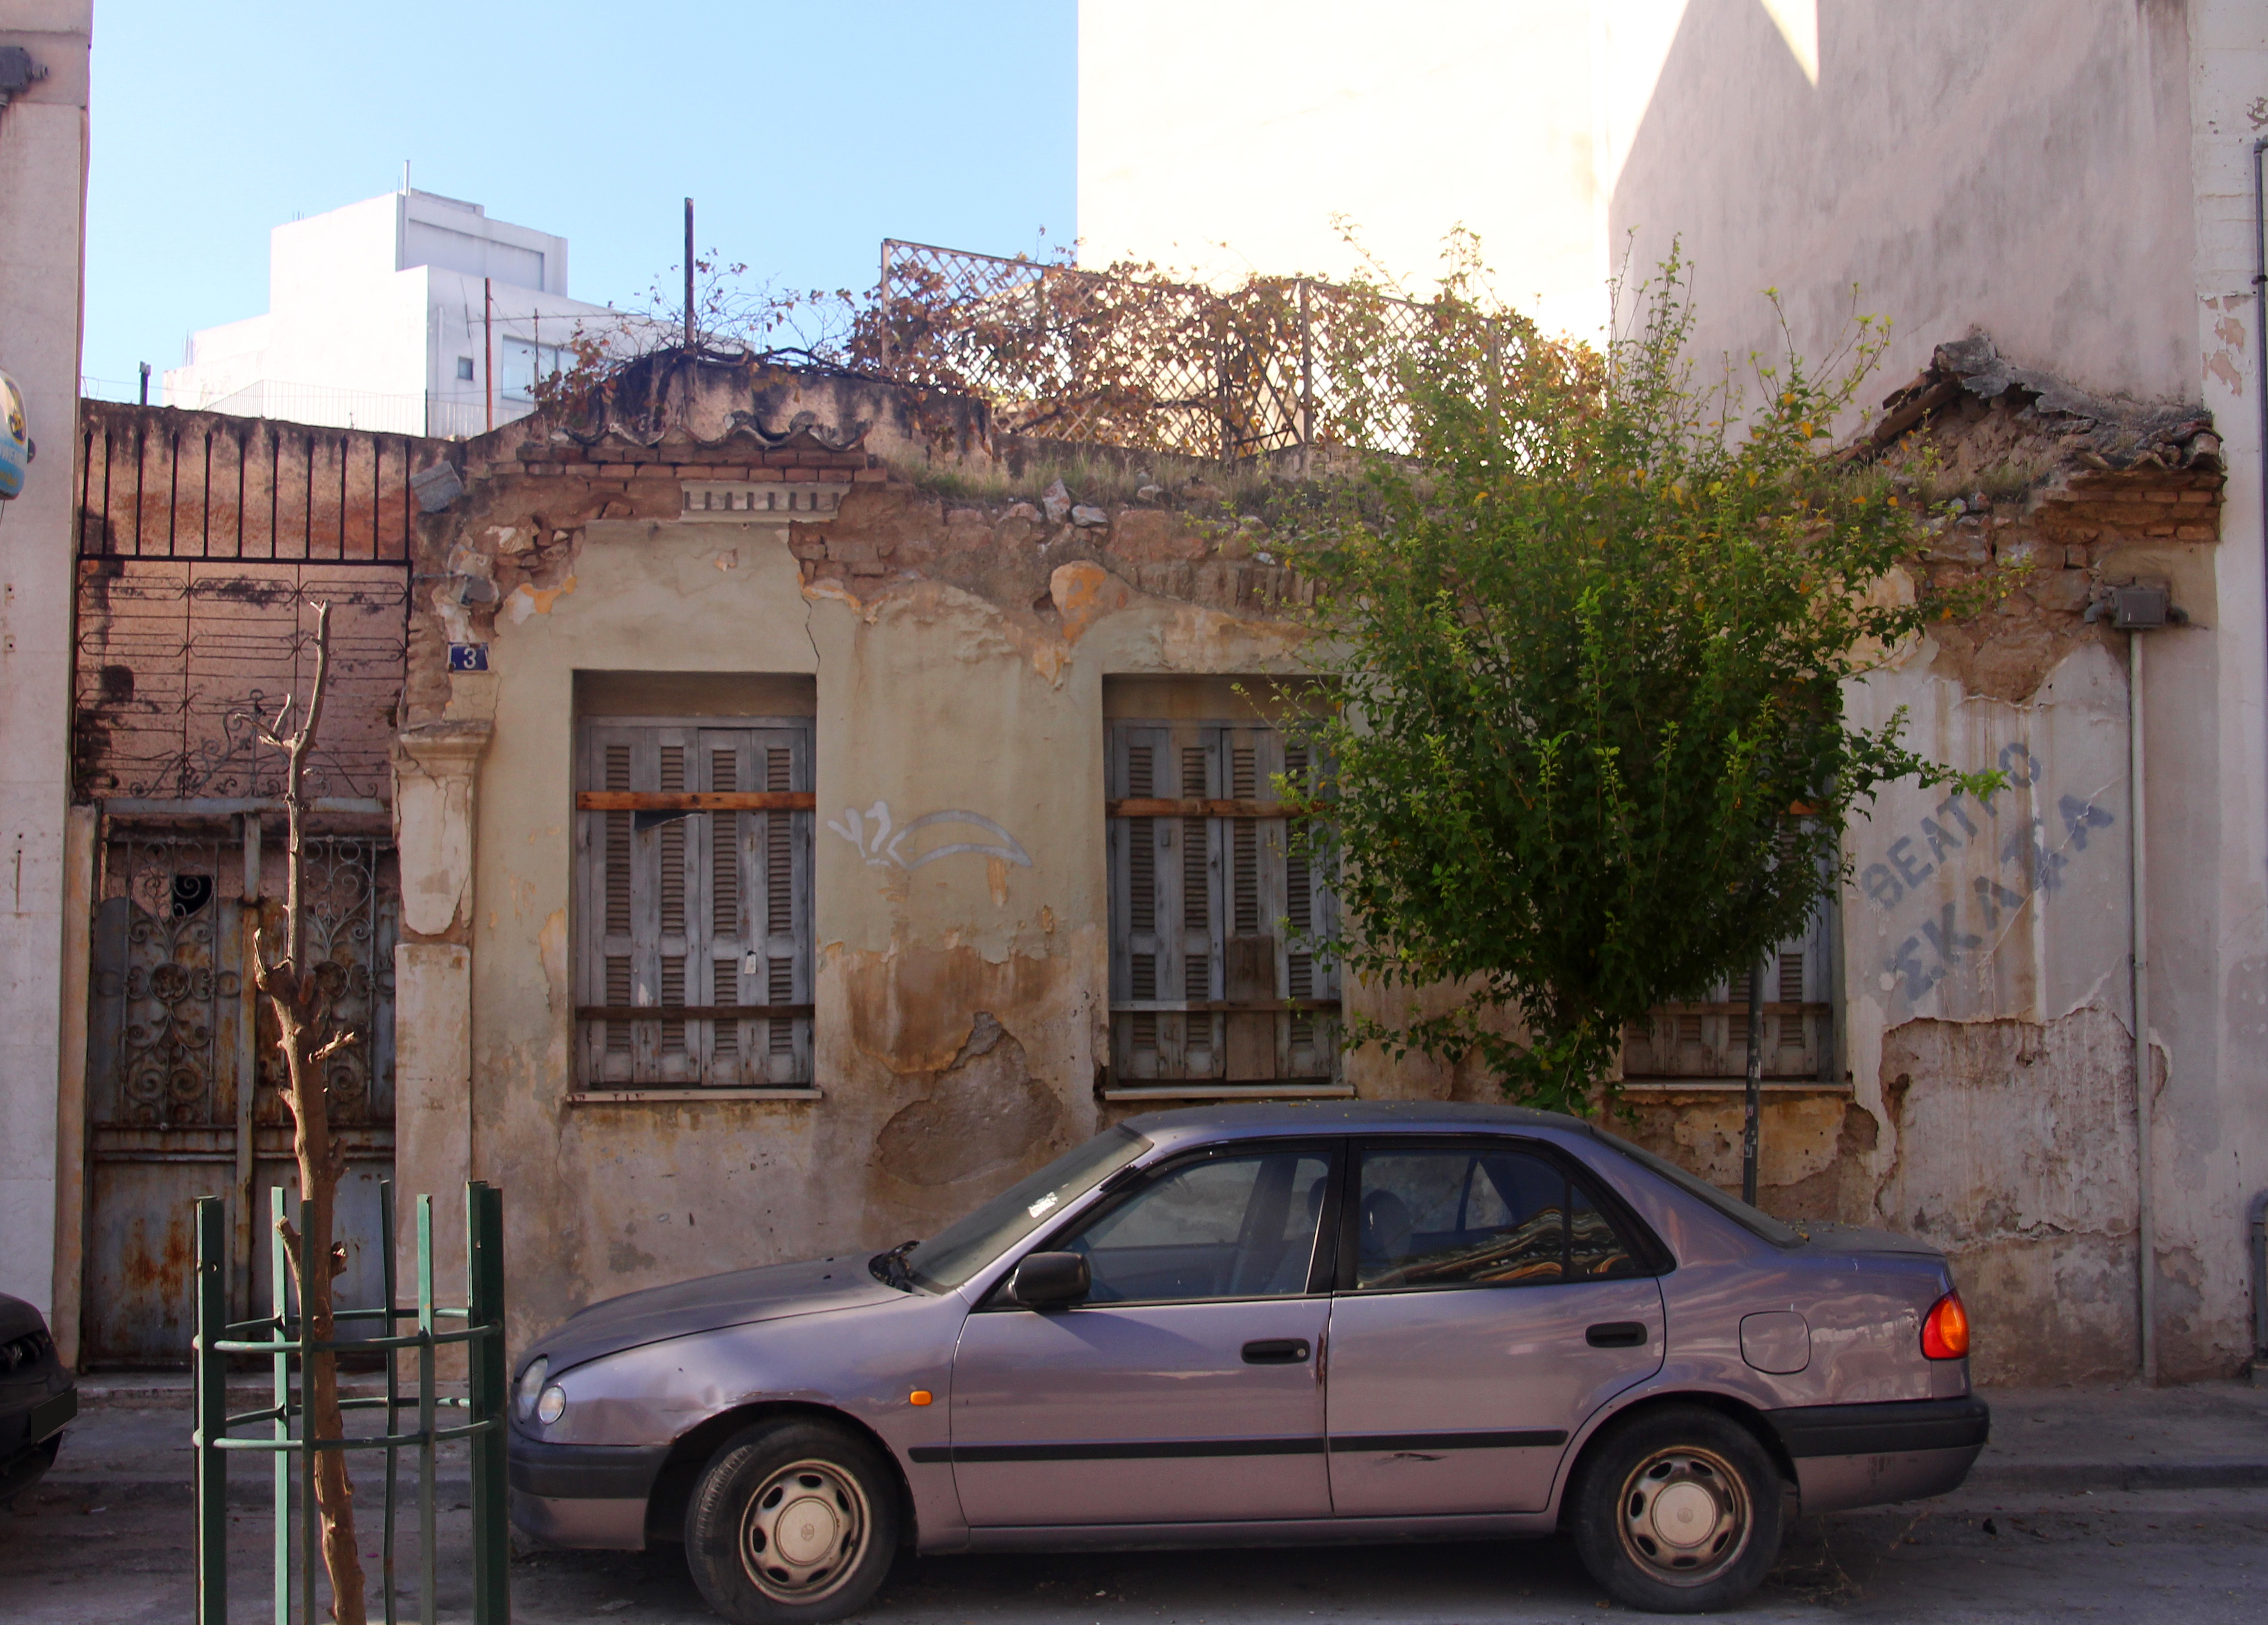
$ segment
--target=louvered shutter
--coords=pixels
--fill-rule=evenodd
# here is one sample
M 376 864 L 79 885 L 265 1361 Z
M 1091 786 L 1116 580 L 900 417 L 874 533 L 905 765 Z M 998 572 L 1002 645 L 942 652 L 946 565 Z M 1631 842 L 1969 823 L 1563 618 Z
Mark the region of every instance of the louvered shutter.
M 1336 975 L 1285 929 L 1328 932 L 1332 921 L 1329 895 L 1303 857 L 1292 852 L 1284 819 L 1214 815 L 1182 807 L 1171 812 L 1116 816 L 1108 820 L 1114 1072 L 1127 1084 L 1198 1081 L 1254 1085 L 1336 1077 Z M 1112 802 L 1273 802 L 1275 776 L 1287 768 L 1285 740 L 1275 729 L 1214 724 L 1123 722 L 1111 724 L 1106 790 Z M 1292 1011 L 1282 1006 L 1288 998 L 1317 1000 L 1332 1009 Z
M 810 813 L 803 811 L 586 811 L 578 813 L 578 1071 L 585 1088 L 802 1085 L 810 1082 Z M 811 779 L 808 726 L 718 727 L 701 722 L 633 724 L 598 718 L 585 728 L 579 776 L 582 789 L 659 792 L 809 790 Z M 622 1013 L 652 1007 L 654 1017 Z
M 1761 1075 L 1772 1082 L 1835 1082 L 1833 939 L 1837 915 L 1831 901 L 1823 904 L 1802 933 L 1778 945 L 1766 966 Z M 1627 1029 L 1624 1048 L 1624 1077 L 1631 1084 L 1744 1081 L 1747 1060 L 1747 1012 L 1749 977 L 1744 974 L 1720 983 L 1701 1000 L 1665 1004 Z

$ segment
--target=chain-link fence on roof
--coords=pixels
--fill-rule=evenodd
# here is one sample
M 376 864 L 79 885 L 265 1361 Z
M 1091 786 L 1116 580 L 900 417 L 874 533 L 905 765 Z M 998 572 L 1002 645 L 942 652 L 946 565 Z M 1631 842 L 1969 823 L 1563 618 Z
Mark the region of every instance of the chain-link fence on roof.
M 882 246 L 879 308 L 858 336 L 859 362 L 903 383 L 970 391 L 989 399 L 1005 429 L 1053 438 L 1228 460 L 1325 445 L 1403 452 L 1410 449 L 1415 423 L 1404 383 L 1409 365 L 1456 327 L 1469 335 L 1472 312 L 1402 299 L 1370 289 L 1304 278 L 1255 278 L 1230 292 L 1140 275 L 1093 271 L 887 239 Z

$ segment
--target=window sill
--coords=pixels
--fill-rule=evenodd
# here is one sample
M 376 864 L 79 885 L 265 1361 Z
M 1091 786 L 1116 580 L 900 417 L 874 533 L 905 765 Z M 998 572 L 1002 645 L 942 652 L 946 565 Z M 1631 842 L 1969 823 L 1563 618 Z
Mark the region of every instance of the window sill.
M 623 1106 L 739 1101 L 805 1101 L 823 1099 L 823 1092 L 814 1085 L 749 1088 L 725 1087 L 574 1091 L 563 1097 L 569 1106 Z
M 1746 1085 L 1744 1077 L 1703 1076 L 1689 1077 L 1651 1077 L 1624 1079 L 1620 1088 L 1626 1093 L 1717 1092 L 1744 1092 Z M 1765 1078 L 1761 1080 L 1760 1090 L 1766 1093 L 1826 1093 L 1846 1094 L 1852 1092 L 1852 1085 L 1844 1082 L 1824 1082 L 1815 1079 Z
M 1306 1083 L 1226 1085 L 1197 1083 L 1145 1085 L 1106 1086 L 1099 1093 L 1105 1102 L 1257 1099 L 1262 1100 L 1352 1099 L 1357 1093 L 1352 1085 Z

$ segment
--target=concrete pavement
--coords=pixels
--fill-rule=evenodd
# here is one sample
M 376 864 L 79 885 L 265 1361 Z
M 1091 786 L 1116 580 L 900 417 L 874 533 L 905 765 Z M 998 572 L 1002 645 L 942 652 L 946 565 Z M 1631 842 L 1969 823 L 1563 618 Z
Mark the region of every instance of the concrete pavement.
M 1929 1502 L 1800 1521 L 1770 1582 L 1739 1617 L 1778 1621 L 2029 1621 L 2067 1618 L 2251 1621 L 2268 1613 L 2268 1391 L 2221 1383 L 2187 1388 L 1994 1391 L 1994 1441 L 1962 1491 Z M 1012 1625 L 1084 1620 L 1116 1625 L 1298 1625 L 1303 1621 L 1503 1621 L 1594 1620 L 1610 1609 L 1561 1541 L 1266 1551 L 927 1559 L 903 1563 L 865 1619 L 890 1625 Z M 190 1511 L 186 1391 L 114 1382 L 91 1397 L 53 1477 L 0 1518 L 0 1617 L 30 1625 L 96 1620 L 177 1621 L 190 1616 Z M 515 1618 L 530 1625 L 692 1625 L 710 1620 L 674 1550 L 644 1554 L 523 1553 L 513 1562 Z M 239 1469 L 231 1498 L 236 1619 L 268 1618 L 263 1474 Z M 442 1460 L 438 1601 L 442 1618 L 465 1618 L 464 1471 L 460 1455 Z M 375 1481 L 363 1474 L 364 1546 L 377 1567 Z M 415 1575 L 416 1552 L 405 1534 L 399 1555 L 405 1577 Z

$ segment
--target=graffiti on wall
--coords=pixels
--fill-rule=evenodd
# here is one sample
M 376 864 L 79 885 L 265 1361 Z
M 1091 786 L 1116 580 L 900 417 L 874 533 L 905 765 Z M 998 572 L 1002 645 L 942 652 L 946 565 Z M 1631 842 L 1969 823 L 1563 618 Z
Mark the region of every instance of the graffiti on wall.
M 2105 843 L 2101 837 L 2118 819 L 2089 794 L 2052 792 L 2043 784 L 2048 767 L 2024 741 L 2002 747 L 1996 764 L 2007 776 L 2007 786 L 1982 798 L 1959 792 L 1936 804 L 1881 849 L 1879 857 L 1858 867 L 1859 889 L 1884 925 L 1883 984 L 1911 1004 L 1920 1000 L 1955 971 L 1991 954 L 2026 904 L 2058 893 Z M 2018 802 L 2036 809 L 2029 817 L 2018 814 Z M 1956 871 L 1967 873 L 1966 888 L 1958 886 Z
M 1002 825 L 982 814 L 961 809 L 941 810 L 917 816 L 902 826 L 895 826 L 887 802 L 879 800 L 864 812 L 845 806 L 842 820 L 829 820 L 827 827 L 857 847 L 868 867 L 917 870 L 934 861 L 959 854 L 973 854 L 1031 869 L 1033 861 L 1017 840 Z M 965 824 L 995 837 L 990 842 L 953 841 L 920 851 L 908 851 L 908 842 L 923 829 L 950 823 Z

